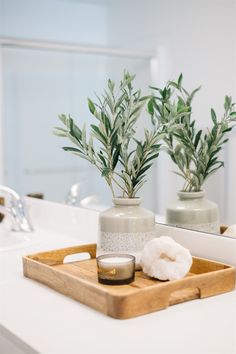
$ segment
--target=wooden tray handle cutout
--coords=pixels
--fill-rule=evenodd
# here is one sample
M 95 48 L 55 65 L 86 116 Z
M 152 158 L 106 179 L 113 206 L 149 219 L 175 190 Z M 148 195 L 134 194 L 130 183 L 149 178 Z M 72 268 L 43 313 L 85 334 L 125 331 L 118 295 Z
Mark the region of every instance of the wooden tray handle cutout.
M 85 245 L 75 246 L 63 249 L 56 250 L 40 253 L 35 254 L 32 256 L 27 256 L 30 258 L 34 260 L 51 266 L 54 265 L 62 264 L 64 261 L 65 257 L 76 254 L 81 253 L 87 253 L 89 254 L 91 258 L 96 258 L 96 244 L 89 244 Z
M 174 291 L 170 294 L 169 299 L 169 305 L 172 305 L 187 301 L 200 298 L 200 294 L 201 292 L 199 288 L 184 288 L 186 289 L 182 289 Z
M 75 262 L 79 262 L 89 260 L 92 258 L 91 255 L 87 252 L 80 252 L 78 253 L 73 254 L 69 255 L 66 255 L 63 261 L 63 264 L 66 264 Z

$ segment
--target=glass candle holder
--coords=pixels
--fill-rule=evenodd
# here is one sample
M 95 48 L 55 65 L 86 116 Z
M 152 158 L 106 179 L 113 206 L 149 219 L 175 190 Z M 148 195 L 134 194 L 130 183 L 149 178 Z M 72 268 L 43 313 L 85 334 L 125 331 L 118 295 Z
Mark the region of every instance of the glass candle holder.
M 134 281 L 135 275 L 135 257 L 131 255 L 125 254 L 105 254 L 107 255 L 102 255 L 97 258 L 98 281 L 103 284 L 112 285 L 117 285 L 128 284 Z

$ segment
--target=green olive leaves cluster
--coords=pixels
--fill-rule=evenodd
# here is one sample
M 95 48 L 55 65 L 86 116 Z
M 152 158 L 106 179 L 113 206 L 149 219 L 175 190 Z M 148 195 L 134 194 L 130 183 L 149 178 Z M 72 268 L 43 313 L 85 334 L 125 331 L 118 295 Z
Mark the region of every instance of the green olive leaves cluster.
M 152 120 L 151 129 L 145 129 L 143 140 L 138 139 L 136 135 L 136 127 L 140 116 L 151 96 L 142 96 L 140 90 L 135 90 L 132 85 L 135 77 L 124 71 L 124 75 L 118 89 L 113 81 L 108 80 L 107 88 L 101 97 L 97 97 L 97 103 L 88 98 L 88 108 L 95 119 L 95 123 L 90 125 L 90 129 L 88 134 L 85 124 L 82 129 L 77 125 L 70 115 L 60 115 L 59 118 L 64 127 L 56 127 L 54 133 L 59 136 L 68 138 L 73 145 L 63 147 L 64 151 L 69 151 L 95 165 L 110 187 L 113 197 L 115 197 L 116 191 L 123 197 L 134 198 L 146 181 L 146 174 L 159 154 L 161 146 L 160 141 L 163 136 L 163 126 Z
M 182 85 L 183 77 L 181 73 L 177 81 L 169 81 L 164 89 L 154 88 L 156 95 L 149 100 L 148 108 L 153 120 L 157 120 L 161 124 L 167 124 L 174 119 L 176 124 L 174 130 L 169 130 L 165 135 L 163 139 L 166 145 L 166 149 L 173 162 L 177 165 L 178 169 L 175 173 L 183 178 L 185 182 L 182 190 L 190 192 L 193 191 L 200 191 L 205 180 L 223 166 L 224 162 L 220 160 L 219 154 L 228 139 L 226 135 L 231 131 L 235 124 L 236 120 L 235 104 L 230 96 L 225 96 L 224 109 L 224 113 L 222 118 L 218 119 L 215 110 L 211 108 L 211 114 L 212 126 L 205 131 L 196 128 L 196 121 L 192 119 L 192 101 L 196 93 L 199 91 L 200 87 L 189 93 Z

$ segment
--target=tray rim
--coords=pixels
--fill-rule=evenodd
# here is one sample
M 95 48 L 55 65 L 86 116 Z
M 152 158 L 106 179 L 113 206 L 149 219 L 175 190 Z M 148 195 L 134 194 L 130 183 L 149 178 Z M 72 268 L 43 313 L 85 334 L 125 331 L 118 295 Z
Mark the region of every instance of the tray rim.
M 74 246 L 52 249 L 35 253 L 24 255 L 23 254 L 22 259 L 29 259 L 43 264 L 48 265 L 42 261 L 35 259 L 36 256 L 40 256 L 42 255 L 55 253 L 63 251 L 68 251 L 76 249 L 84 248 L 86 249 L 87 247 L 94 248 L 93 250 L 96 251 L 97 245 L 96 243 L 91 243 L 87 244 L 79 244 Z M 195 256 L 192 256 L 193 259 L 196 259 L 206 261 L 217 264 L 226 266 L 227 268 L 231 268 L 236 269 L 236 266 L 231 265 L 223 262 L 207 258 Z M 66 254 L 66 256 L 71 254 L 82 253 L 88 253 L 92 251 L 86 250 L 83 252 L 75 252 Z M 95 257 L 91 257 L 91 259 L 96 259 L 96 255 Z M 72 261 L 73 262 L 68 262 L 68 264 L 74 262 Z M 61 263 L 56 263 L 59 264 L 63 264 Z
M 86 279 L 80 278 L 74 275 L 70 274 L 65 270 L 59 269 L 54 268 L 54 266 L 64 264 L 72 264 L 78 262 L 88 261 L 97 258 L 93 257 L 89 258 L 91 259 L 74 261 L 66 263 L 48 264 L 34 258 L 42 255 L 54 253 L 67 250 L 72 250 L 76 248 L 84 247 L 95 247 L 95 250 L 97 245 L 94 243 L 90 244 L 84 244 L 76 246 L 60 248 L 26 255 L 22 257 L 23 261 L 28 261 L 39 264 L 41 268 L 42 267 L 49 269 L 53 269 L 57 272 L 82 283 L 87 284 L 92 287 L 99 289 L 104 293 L 106 293 L 114 297 L 121 298 L 127 296 L 132 296 L 133 293 L 143 292 L 156 287 L 165 288 L 171 284 L 174 284 L 172 285 L 188 282 L 190 277 L 186 276 L 180 279 L 168 281 L 161 282 L 152 284 L 145 288 L 132 288 L 132 294 L 124 294 L 118 294 L 109 292 L 113 289 L 116 290 L 116 287 L 106 285 L 98 283 L 93 283 Z M 227 264 L 210 259 L 205 258 L 201 257 L 192 256 L 193 260 L 205 261 L 210 263 L 220 265 L 225 267 L 220 269 L 193 275 L 194 279 L 198 279 L 203 278 L 208 274 L 220 273 L 225 272 L 234 272 L 236 277 L 236 267 L 232 265 Z M 155 280 L 155 278 L 151 278 L 149 279 Z M 135 273 L 140 271 L 138 269 Z M 89 253 L 84 251 L 83 253 Z M 24 274 L 26 277 L 28 276 Z

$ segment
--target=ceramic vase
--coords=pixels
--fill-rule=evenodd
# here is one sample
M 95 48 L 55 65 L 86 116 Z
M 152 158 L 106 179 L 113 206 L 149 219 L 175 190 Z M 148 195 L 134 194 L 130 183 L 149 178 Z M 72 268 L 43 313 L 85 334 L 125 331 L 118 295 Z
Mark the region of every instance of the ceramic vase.
M 100 213 L 99 220 L 99 236 L 97 253 L 98 255 L 110 253 L 124 253 L 134 255 L 136 259 L 136 264 L 138 267 L 140 259 L 141 252 L 145 244 L 155 236 L 155 217 L 152 212 L 140 206 L 141 202 L 141 198 L 114 198 L 113 201 L 114 206 L 111 208 Z
M 219 223 L 219 213 L 218 206 L 213 202 L 206 199 L 204 191 L 194 192 L 182 192 L 182 191 L 178 193 L 179 199 L 167 208 L 166 213 L 166 223 L 175 226 L 191 229 L 207 232 L 214 233 L 219 233 L 220 226 Z

